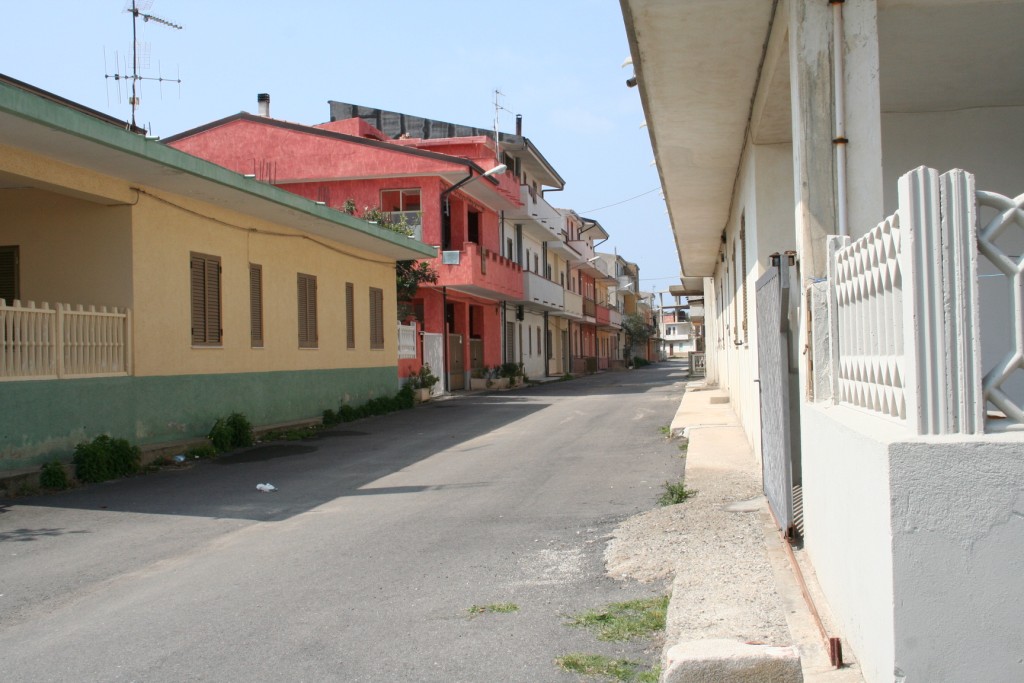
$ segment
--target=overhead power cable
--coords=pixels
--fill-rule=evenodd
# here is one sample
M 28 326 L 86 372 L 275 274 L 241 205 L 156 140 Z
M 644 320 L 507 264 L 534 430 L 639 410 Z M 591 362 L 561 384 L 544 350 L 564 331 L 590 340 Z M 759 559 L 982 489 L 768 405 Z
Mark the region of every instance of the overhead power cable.
M 660 190 L 660 186 L 648 191 L 612 204 L 579 212 L 582 214 L 589 214 L 601 210 L 619 205 L 639 198 Z

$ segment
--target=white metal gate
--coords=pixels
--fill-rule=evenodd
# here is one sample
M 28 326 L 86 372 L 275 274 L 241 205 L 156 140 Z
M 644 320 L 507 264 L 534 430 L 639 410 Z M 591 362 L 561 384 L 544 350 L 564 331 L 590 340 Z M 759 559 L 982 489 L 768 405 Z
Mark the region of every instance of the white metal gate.
M 763 483 L 763 488 L 779 528 L 788 536 L 792 535 L 794 524 L 793 493 L 793 454 L 791 445 L 789 383 L 789 322 L 788 313 L 789 291 L 789 272 L 785 257 L 773 257 L 773 266 L 756 282 L 757 325 Z
M 424 365 L 429 366 L 433 374 L 438 377 L 442 377 L 444 370 L 443 335 L 438 333 L 423 333 L 423 359 Z M 437 396 L 443 393 L 444 389 L 442 382 L 438 382 L 432 387 L 431 395 Z

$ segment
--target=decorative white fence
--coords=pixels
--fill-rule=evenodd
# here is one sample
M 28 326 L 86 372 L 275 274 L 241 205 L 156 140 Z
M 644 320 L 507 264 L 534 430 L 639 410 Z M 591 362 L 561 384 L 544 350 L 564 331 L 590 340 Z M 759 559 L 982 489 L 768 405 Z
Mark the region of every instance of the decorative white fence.
M 417 327 L 415 323 L 407 325 L 398 322 L 398 359 L 413 359 L 417 358 L 417 334 Z
M 22 302 L 15 300 L 9 306 L 0 302 L 0 380 L 43 379 L 126 375 L 131 373 L 131 314 L 129 309 L 86 307 L 57 304 L 51 309 L 48 303 Z
M 1022 379 L 1024 368 L 1024 257 L 1010 255 L 996 243 L 1013 224 L 1024 231 L 1024 194 L 1014 199 L 988 192 L 975 191 L 973 175 L 957 169 L 944 174 L 921 167 L 900 178 L 898 211 L 861 238 L 833 237 L 829 243 L 829 300 L 832 400 L 864 409 L 904 422 L 918 434 L 984 433 L 988 416 L 1024 423 L 1024 398 L 1005 388 Z M 1009 295 L 1005 312 L 989 311 L 988 319 L 1009 318 L 1012 328 L 1009 340 L 983 339 L 989 343 L 1009 344 L 1005 354 L 982 374 L 982 335 L 993 335 L 991 326 L 980 323 L 979 252 L 998 270 L 993 276 L 1003 278 Z M 978 215 L 980 210 L 996 214 L 980 228 Z M 1015 245 L 1024 244 L 1023 232 L 1001 243 Z

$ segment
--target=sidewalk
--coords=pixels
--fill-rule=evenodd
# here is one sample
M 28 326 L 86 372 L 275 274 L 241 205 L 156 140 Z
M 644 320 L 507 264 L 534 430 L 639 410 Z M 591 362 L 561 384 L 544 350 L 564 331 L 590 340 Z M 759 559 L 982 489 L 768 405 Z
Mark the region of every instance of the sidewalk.
M 662 664 L 663 683 L 689 681 L 803 681 L 811 683 L 851 683 L 862 680 L 855 664 L 839 670 L 833 668 L 788 558 L 761 490 L 759 465 L 724 391 L 706 387 L 703 382 L 690 382 L 670 428 L 673 435 L 688 438 L 685 472 L 686 487 L 698 493 L 680 505 L 680 533 Z M 813 576 L 805 576 L 810 593 L 814 596 Z

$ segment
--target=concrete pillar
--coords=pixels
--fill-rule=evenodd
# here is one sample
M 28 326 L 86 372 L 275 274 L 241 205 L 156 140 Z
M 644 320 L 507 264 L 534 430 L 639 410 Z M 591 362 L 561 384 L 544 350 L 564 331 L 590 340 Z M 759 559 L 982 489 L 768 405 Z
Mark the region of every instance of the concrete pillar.
M 826 274 L 827 254 L 825 243 L 827 236 L 836 232 L 835 170 L 833 144 L 833 100 L 831 48 L 832 11 L 828 3 L 818 0 L 791 0 L 789 23 L 792 126 L 796 242 L 800 260 L 800 280 L 823 278 Z

